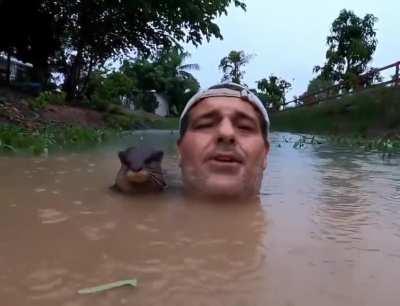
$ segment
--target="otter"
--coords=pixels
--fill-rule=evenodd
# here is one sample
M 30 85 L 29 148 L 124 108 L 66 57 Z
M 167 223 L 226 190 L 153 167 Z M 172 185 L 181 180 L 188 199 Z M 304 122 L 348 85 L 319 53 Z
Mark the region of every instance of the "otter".
M 129 147 L 124 151 L 120 151 L 118 155 L 121 163 L 121 166 L 116 177 L 115 184 L 110 188 L 125 193 L 150 193 L 162 191 L 166 186 L 162 172 L 161 163 L 163 156 L 163 151 L 147 147 L 138 148 L 136 147 Z

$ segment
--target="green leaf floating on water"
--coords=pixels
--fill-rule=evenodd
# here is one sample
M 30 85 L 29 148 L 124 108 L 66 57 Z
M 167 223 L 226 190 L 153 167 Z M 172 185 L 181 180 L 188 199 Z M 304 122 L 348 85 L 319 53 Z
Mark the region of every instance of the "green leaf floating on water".
M 97 286 L 89 288 L 85 288 L 78 291 L 79 294 L 88 294 L 100 292 L 120 287 L 128 285 L 134 287 L 138 286 L 137 285 L 137 280 L 135 279 L 130 279 L 126 280 L 123 280 L 110 283 Z

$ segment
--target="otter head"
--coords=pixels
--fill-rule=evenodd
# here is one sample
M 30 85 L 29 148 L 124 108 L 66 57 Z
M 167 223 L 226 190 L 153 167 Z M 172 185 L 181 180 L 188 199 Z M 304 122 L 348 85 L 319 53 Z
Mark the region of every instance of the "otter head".
M 161 150 L 157 150 L 145 147 L 141 148 L 130 147 L 124 151 L 120 151 L 118 155 L 121 163 L 121 168 L 117 176 L 116 185 L 121 191 L 135 191 L 139 192 L 146 191 L 153 191 L 160 190 L 166 185 L 164 181 L 161 166 L 161 162 L 163 157 L 163 153 Z

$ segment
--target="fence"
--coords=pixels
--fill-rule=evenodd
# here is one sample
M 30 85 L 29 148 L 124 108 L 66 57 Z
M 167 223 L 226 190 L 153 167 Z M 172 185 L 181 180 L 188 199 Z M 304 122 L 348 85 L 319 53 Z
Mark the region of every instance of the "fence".
M 315 105 L 321 102 L 334 99 L 357 92 L 374 87 L 391 85 L 396 87 L 400 85 L 400 61 L 399 61 L 384 67 L 373 69 L 367 73 L 358 77 L 355 82 L 354 81 L 349 89 L 349 82 L 345 82 L 343 81 L 334 86 L 328 87 L 322 90 L 301 96 L 282 105 L 282 111 L 299 107 Z M 378 76 L 383 71 L 395 68 L 394 75 L 389 80 L 385 81 Z M 375 78 L 379 79 L 377 83 L 372 83 Z

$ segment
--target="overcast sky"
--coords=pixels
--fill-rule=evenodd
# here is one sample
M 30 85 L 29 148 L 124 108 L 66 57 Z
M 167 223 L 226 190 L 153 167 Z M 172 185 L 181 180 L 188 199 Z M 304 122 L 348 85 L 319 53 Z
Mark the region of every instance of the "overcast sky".
M 400 0 L 337 0 L 333 1 L 309 0 L 299 1 L 277 0 L 244 0 L 248 7 L 246 12 L 234 7 L 229 8 L 227 16 L 223 16 L 217 20 L 224 40 L 213 39 L 196 48 L 190 45 L 185 48 L 192 54 L 186 63 L 199 63 L 201 70 L 193 73 L 203 88 L 219 82 L 222 76 L 222 72 L 218 70 L 220 59 L 228 54 L 230 50 L 242 50 L 255 56 L 245 68 L 246 74 L 243 81 L 251 87 L 256 87 L 255 81 L 268 76 L 272 73 L 287 80 L 293 84 L 293 88 L 287 95 L 287 100 L 304 92 L 309 81 L 313 76 L 312 72 L 313 66 L 323 64 L 327 48 L 326 39 L 333 21 L 339 14 L 341 9 L 353 10 L 360 17 L 364 17 L 368 12 L 373 14 L 379 19 L 376 25 L 378 44 L 371 66 L 378 67 L 387 65 L 400 60 Z

